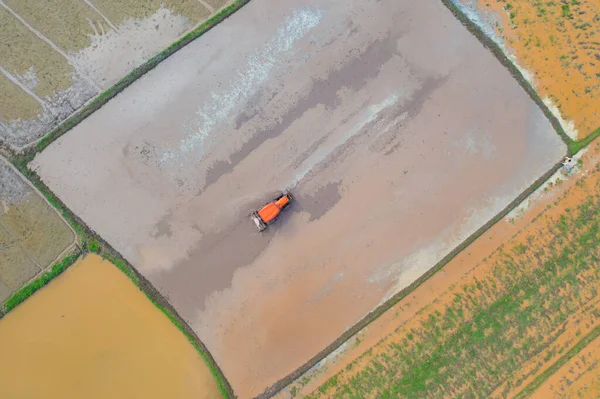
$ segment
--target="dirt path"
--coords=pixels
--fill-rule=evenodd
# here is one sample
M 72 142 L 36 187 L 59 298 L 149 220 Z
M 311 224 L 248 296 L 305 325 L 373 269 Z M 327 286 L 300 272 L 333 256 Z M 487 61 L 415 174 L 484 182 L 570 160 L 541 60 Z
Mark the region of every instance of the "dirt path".
M 46 183 L 86 222 L 113 245 L 164 293 L 210 349 L 240 397 L 253 396 L 309 359 L 387 297 L 410 283 L 490 218 L 560 159 L 566 149 L 538 108 L 508 73 L 454 17 L 441 3 L 431 0 L 416 2 L 371 1 L 324 5 L 312 0 L 288 1 L 256 0 L 155 69 L 38 156 L 33 163 Z M 246 215 L 285 187 L 291 189 L 297 201 L 275 226 L 259 236 Z M 269 9 L 269 21 L 264 21 L 264 9 Z

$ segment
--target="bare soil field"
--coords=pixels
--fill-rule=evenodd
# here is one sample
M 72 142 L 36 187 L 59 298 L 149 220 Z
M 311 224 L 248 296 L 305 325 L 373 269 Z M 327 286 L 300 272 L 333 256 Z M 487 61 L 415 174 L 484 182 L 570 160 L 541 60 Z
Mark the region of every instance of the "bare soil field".
M 22 1 L 18 0 L 0 1 L 0 84 L 9 87 L 7 91 L 20 92 L 14 99 L 14 103 L 0 98 L 0 138 L 15 148 L 20 148 L 37 140 L 102 90 L 108 88 L 133 69 L 166 47 L 187 31 L 210 16 L 215 10 L 196 0 L 143 1 L 83 0 Z
M 79 261 L 45 287 L 0 320 L 0 383 L 3 397 L 12 398 L 142 398 L 199 398 L 212 399 L 222 397 L 213 376 L 201 357 L 183 335 L 144 295 L 131 281 L 112 264 L 91 253 Z
M 357 336 L 352 344 L 361 347 L 360 352 L 349 350 L 330 363 L 332 370 L 305 376 L 280 397 L 305 396 L 309 386 L 315 389 L 309 398 L 334 397 L 441 397 L 478 396 L 512 398 L 528 396 L 533 393 L 544 398 L 565 394 L 572 382 L 581 379 L 581 384 L 575 390 L 585 394 L 587 389 L 594 389 L 595 370 L 594 341 L 553 374 L 551 367 L 587 336 L 596 336 L 600 325 L 600 303 L 597 296 L 600 285 L 600 275 L 597 268 L 600 225 L 600 150 L 596 144 L 589 155 L 583 158 L 583 172 L 554 189 L 519 221 L 501 223 L 483 235 L 438 274 L 392 308 L 374 328 L 374 332 L 364 331 L 372 347 L 362 345 L 363 335 Z M 520 226 L 512 237 L 504 239 L 513 224 Z M 328 380 L 315 387 L 312 377 L 322 382 L 325 374 Z M 488 241 L 496 241 L 496 249 L 488 247 Z M 537 381 L 547 381 L 538 388 Z
M 532 74 L 531 79 L 539 93 L 553 104 L 566 122 L 567 130 L 573 138 L 583 138 L 600 127 L 600 0 L 582 1 L 568 1 L 488 0 L 454 0 L 469 6 L 478 13 L 481 21 L 489 25 L 503 42 L 507 52 L 514 55 L 518 63 Z
M 411 283 L 516 197 L 560 159 L 567 149 L 539 109 L 506 70 L 438 1 L 396 2 L 391 0 L 324 4 L 312 0 L 288 1 L 256 0 L 164 62 L 38 155 L 32 165 L 51 189 L 82 219 L 121 253 L 162 292 L 205 343 L 240 397 L 251 397 L 300 366 L 389 296 Z M 290 189 L 297 200 L 288 212 L 262 235 L 256 232 L 247 215 L 282 189 Z
M 7 299 L 9 295 L 46 268 L 50 264 L 73 243 L 75 238 L 73 232 L 60 217 L 4 159 L 0 159 L 0 199 L 2 206 L 0 210 L 0 303 Z

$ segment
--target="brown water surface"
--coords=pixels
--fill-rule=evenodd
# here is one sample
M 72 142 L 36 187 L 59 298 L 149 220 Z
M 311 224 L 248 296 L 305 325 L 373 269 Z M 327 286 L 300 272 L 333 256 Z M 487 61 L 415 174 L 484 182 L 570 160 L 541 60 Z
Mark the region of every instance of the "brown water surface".
M 95 255 L 88 255 L 7 315 L 0 322 L 0 385 L 2 398 L 87 398 L 221 398 L 217 385 L 204 361 L 180 331 L 112 264 Z

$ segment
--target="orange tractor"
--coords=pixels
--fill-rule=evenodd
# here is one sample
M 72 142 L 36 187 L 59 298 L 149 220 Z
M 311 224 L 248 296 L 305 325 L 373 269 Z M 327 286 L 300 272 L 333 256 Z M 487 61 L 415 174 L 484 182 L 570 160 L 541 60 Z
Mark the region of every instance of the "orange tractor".
M 276 220 L 282 210 L 286 208 L 290 204 L 292 200 L 292 196 L 288 192 L 284 192 L 284 193 L 274 200 L 270 202 L 262 207 L 257 211 L 253 212 L 250 216 L 252 220 L 255 224 L 259 231 L 265 230 L 269 224 Z

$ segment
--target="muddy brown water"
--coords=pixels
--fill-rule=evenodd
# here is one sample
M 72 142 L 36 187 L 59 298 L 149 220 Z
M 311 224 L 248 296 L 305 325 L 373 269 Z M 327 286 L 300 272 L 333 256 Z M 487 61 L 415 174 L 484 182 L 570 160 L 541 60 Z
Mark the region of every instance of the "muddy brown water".
M 195 349 L 161 311 L 157 309 L 133 283 L 113 265 L 95 255 L 88 255 L 8 314 L 0 322 L 0 382 L 3 398 L 78 398 L 197 398 L 214 399 L 222 397 L 209 369 Z
M 560 159 L 566 149 L 540 110 L 498 61 L 438 1 L 355 1 L 323 4 L 312 0 L 253 0 L 242 10 L 163 63 L 36 157 L 33 164 L 44 180 L 62 200 L 138 268 L 166 296 L 207 345 L 240 397 L 254 396 L 304 363 L 386 298 L 412 282 L 501 209 Z M 247 215 L 283 189 L 290 189 L 297 201 L 263 235 L 255 231 Z

